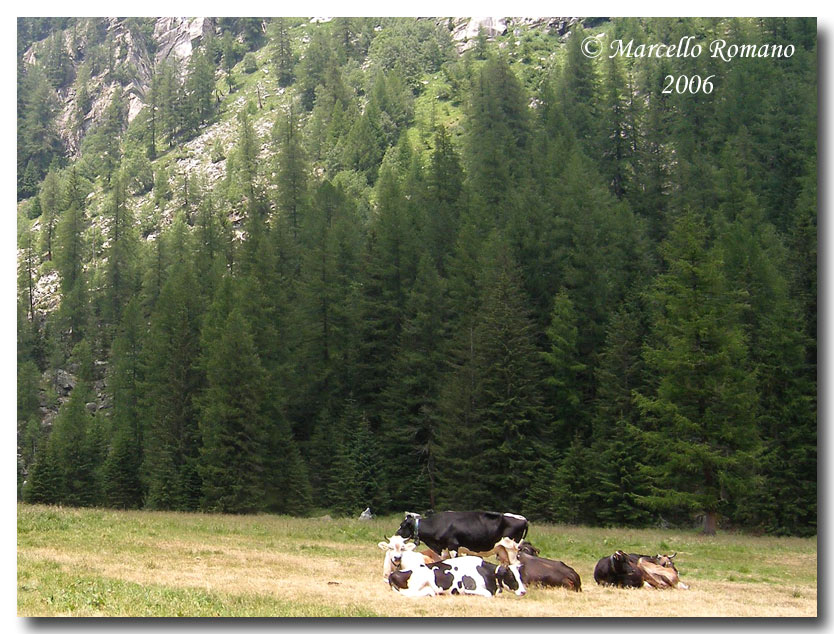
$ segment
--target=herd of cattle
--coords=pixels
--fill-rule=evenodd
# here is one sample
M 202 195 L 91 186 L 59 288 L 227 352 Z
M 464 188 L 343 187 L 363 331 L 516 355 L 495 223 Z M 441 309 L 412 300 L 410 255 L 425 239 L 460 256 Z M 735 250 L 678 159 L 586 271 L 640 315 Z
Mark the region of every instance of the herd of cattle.
M 384 551 L 383 578 L 393 590 L 410 597 L 433 596 L 440 594 L 469 594 L 491 597 L 506 588 L 522 597 L 529 586 L 562 587 L 581 592 L 581 579 L 574 569 L 562 562 L 540 557 L 539 550 L 526 540 L 528 521 L 522 516 L 509 513 L 470 511 L 462 512 L 447 511 L 423 516 L 409 512 L 395 534 L 377 545 Z M 674 556 L 661 555 L 651 556 L 631 554 L 619 550 L 599 560 L 593 573 L 597 584 L 617 587 L 688 588 L 680 579 L 672 560 Z M 493 555 L 499 559 L 498 566 L 483 559 Z M 416 551 L 421 542 L 427 547 Z

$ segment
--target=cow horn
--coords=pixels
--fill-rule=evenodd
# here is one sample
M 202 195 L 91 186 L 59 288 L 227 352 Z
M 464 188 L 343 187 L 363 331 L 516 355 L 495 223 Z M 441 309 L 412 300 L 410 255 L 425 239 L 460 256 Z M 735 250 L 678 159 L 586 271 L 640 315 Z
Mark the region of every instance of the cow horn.
M 669 556 L 670 559 L 673 559 L 677 554 L 677 553 L 676 551 L 673 555 Z

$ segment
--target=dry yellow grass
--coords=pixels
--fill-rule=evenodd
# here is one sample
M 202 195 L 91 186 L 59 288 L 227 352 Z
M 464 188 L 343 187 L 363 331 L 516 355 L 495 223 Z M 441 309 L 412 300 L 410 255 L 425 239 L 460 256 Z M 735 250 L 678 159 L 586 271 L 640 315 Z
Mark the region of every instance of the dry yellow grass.
M 410 600 L 392 591 L 381 579 L 383 554 L 375 545 L 383 533 L 391 534 L 396 527 L 395 519 L 376 520 L 366 524 L 351 520 L 297 520 L 264 516 L 249 518 L 170 514 L 60 511 L 78 516 L 80 526 L 60 540 L 51 538 L 49 530 L 31 529 L 19 536 L 19 570 L 40 570 L 46 565 L 59 568 L 62 574 L 117 580 L 145 586 L 156 585 L 233 596 L 266 598 L 349 611 L 359 609 L 383 616 L 617 616 L 757 616 L 817 616 L 816 557 L 814 540 L 781 541 L 765 538 L 716 537 L 706 541 L 693 534 L 663 533 L 665 541 L 690 551 L 702 544 L 705 553 L 700 564 L 732 558 L 737 549 L 741 571 L 734 580 L 715 578 L 717 565 L 695 565 L 697 553 L 680 553 L 678 558 L 682 579 L 691 586 L 691 590 L 627 590 L 598 587 L 593 580 L 593 567 L 598 555 L 546 553 L 574 566 L 583 580 L 583 593 L 533 587 L 524 598 L 505 593 L 492 599 L 450 596 Z M 600 557 L 613 549 L 604 542 L 619 538 L 617 531 L 543 526 L 531 531 L 530 539 L 547 545 L 549 539 L 565 538 L 578 553 L 598 540 Z M 84 538 L 84 523 L 105 525 L 102 539 Z M 653 550 L 657 541 L 654 532 L 645 531 L 646 550 Z M 619 539 L 626 542 L 642 533 L 623 530 Z M 37 589 L 38 574 L 26 576 L 29 590 Z M 21 613 L 31 615 L 33 608 L 26 607 Z

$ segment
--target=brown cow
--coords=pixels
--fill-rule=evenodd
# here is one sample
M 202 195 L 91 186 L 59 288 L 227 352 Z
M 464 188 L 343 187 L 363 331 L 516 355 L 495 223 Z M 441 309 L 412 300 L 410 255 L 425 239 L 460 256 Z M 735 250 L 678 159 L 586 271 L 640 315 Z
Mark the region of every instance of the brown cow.
M 688 589 L 689 586 L 680 581 L 679 574 L 671 560 L 673 558 L 663 555 L 659 555 L 654 558 L 639 557 L 636 563 L 636 567 L 640 572 L 645 584 L 655 589 L 670 588 L 675 588 Z
M 581 592 L 581 578 L 574 569 L 560 561 L 551 560 L 537 556 L 538 550 L 528 542 L 524 541 L 514 549 L 507 548 L 507 544 L 498 543 L 495 550 L 499 560 L 506 565 L 514 554 L 521 566 L 521 574 L 522 580 L 526 586 L 539 585 L 546 587 L 563 587 L 577 592 Z

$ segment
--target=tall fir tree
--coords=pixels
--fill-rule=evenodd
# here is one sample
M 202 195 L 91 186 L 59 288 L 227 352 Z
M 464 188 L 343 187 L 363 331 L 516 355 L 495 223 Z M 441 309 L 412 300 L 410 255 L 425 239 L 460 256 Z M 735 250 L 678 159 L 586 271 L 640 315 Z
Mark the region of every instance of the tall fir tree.
M 678 219 L 662 249 L 669 270 L 658 277 L 648 295 L 654 315 L 654 326 L 643 355 L 647 370 L 657 378 L 635 397 L 642 415 L 643 437 L 652 450 L 648 471 L 652 477 L 650 494 L 640 500 L 651 508 L 685 511 L 704 515 L 704 533 L 714 534 L 721 514 L 743 491 L 753 485 L 758 436 L 753 418 L 757 392 L 754 374 L 749 366 L 747 343 L 740 319 L 741 297 L 729 288 L 716 251 L 709 248 L 707 231 L 702 217 L 691 211 Z

